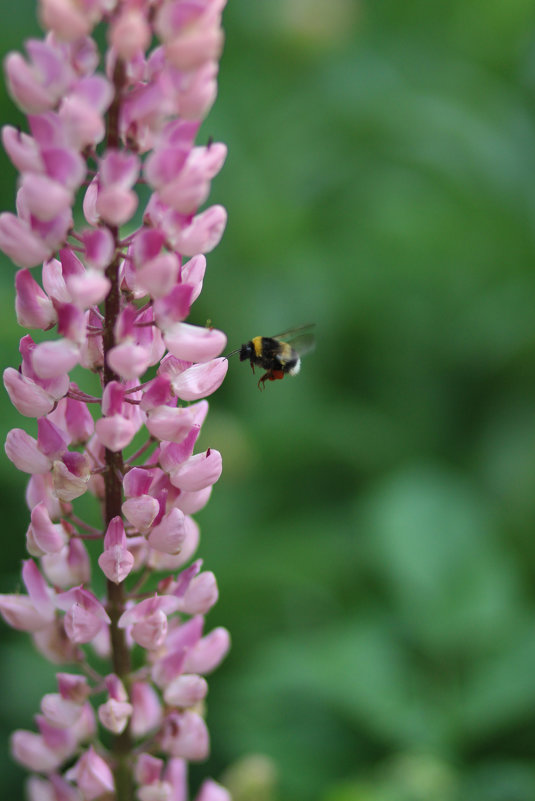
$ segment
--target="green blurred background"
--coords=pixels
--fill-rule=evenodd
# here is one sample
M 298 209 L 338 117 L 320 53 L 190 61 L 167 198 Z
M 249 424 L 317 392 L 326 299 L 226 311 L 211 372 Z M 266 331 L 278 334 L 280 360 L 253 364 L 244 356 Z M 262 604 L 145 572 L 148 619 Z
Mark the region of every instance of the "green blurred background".
M 310 321 L 317 322 L 317 351 L 305 360 L 300 377 L 271 384 L 260 394 L 248 366 L 233 361 L 224 387 L 213 397 L 202 444 L 222 450 L 225 470 L 206 509 L 198 515 L 203 535 L 200 553 L 219 579 L 221 598 L 207 622 L 231 629 L 233 652 L 210 681 L 208 716 L 214 746 L 210 762 L 193 770 L 193 784 L 207 771 L 243 786 L 235 801 L 528 801 L 535 799 L 535 8 L 534 0 L 230 0 L 225 16 L 227 37 L 218 100 L 202 132 L 229 143 L 229 158 L 210 199 L 228 206 L 229 224 L 221 245 L 209 257 L 204 293 L 194 307 L 193 322 L 212 321 L 228 333 L 231 348 L 257 334 L 267 335 Z M 2 628 L 0 663 L 3 797 L 20 798 L 23 773 L 5 757 L 9 730 L 31 726 L 42 693 L 54 690 L 53 669 L 34 653 L 25 636 Z M 1 592 L 19 588 L 28 514 L 23 501 L 24 478 L 2 457 L 0 486 L 3 529 Z M 2 366 L 18 364 L 12 267 L 3 259 L 0 281 Z M 0 50 L 19 49 L 23 38 L 37 31 L 33 0 L 19 0 L 2 19 Z M 12 208 L 15 173 L 2 154 L 1 208 Z M 2 434 L 21 421 L 1 394 Z M 2 89 L 0 119 L 23 123 Z

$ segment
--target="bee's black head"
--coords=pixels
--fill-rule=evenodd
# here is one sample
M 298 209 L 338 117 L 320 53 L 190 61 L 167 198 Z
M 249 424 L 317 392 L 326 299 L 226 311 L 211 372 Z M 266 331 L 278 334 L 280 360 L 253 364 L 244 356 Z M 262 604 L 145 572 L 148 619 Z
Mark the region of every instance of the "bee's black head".
M 254 349 L 253 345 L 251 341 L 242 345 L 240 349 L 239 356 L 240 361 L 250 360 L 254 353 Z

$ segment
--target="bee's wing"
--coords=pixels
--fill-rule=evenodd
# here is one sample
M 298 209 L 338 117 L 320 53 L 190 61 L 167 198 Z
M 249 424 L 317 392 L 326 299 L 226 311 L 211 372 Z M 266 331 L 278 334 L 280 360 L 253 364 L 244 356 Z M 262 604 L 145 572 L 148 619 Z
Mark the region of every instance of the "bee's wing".
M 273 338 L 289 344 L 298 355 L 302 356 L 312 351 L 315 346 L 315 339 L 314 332 L 315 324 L 307 324 L 289 330 L 280 334 L 275 335 Z

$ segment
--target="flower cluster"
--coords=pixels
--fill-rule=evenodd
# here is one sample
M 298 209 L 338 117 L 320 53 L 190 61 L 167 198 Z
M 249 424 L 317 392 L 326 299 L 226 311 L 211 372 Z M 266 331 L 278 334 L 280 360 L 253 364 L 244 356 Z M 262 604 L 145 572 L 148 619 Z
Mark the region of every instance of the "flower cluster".
M 43 697 L 36 731 L 15 731 L 12 740 L 13 757 L 34 773 L 28 782 L 30 801 L 87 801 L 103 797 L 120 801 L 181 801 L 187 797 L 186 763 L 206 758 L 210 742 L 202 710 L 207 687 L 204 676 L 216 667 L 230 647 L 228 633 L 220 627 L 204 635 L 204 616 L 219 597 L 214 575 L 192 559 L 199 542 L 199 528 L 191 516 L 205 505 L 222 470 L 221 455 L 214 448 L 195 453 L 195 444 L 208 411 L 207 397 L 219 387 L 226 375 L 225 336 L 221 331 L 184 322 L 203 285 L 207 254 L 218 244 L 226 224 L 225 208 L 215 205 L 199 211 L 227 154 L 223 143 L 194 144 L 200 124 L 216 98 L 224 0 L 39 0 L 39 12 L 47 36 L 26 42 L 26 56 L 11 52 L 5 60 L 8 87 L 15 102 L 27 115 L 28 133 L 6 125 L 2 132 L 3 145 L 20 174 L 15 213 L 0 214 L 0 247 L 19 268 L 15 278 L 17 322 L 26 329 L 57 330 L 55 338 L 25 334 L 20 341 L 21 365 L 4 371 L 4 383 L 12 403 L 23 416 L 36 419 L 32 434 L 19 427 L 9 432 L 4 449 L 13 465 L 30 476 L 26 496 L 29 514 L 23 579 L 27 594 L 0 595 L 0 612 L 10 626 L 30 633 L 39 651 L 57 665 L 74 664 L 74 673 L 57 673 L 57 692 Z M 90 525 L 76 513 L 76 499 L 88 492 L 95 496 L 102 512 L 102 527 Z M 202 785 L 196 801 L 229 801 L 227 790 L 209 779 Z M 105 30 L 108 44 L 102 66 L 93 33 L 96 26 Z M 87 541 L 98 547 L 97 564 L 91 564 Z M 109 673 L 96 669 L 108 658 Z M 107 587 L 105 596 L 94 587 Z

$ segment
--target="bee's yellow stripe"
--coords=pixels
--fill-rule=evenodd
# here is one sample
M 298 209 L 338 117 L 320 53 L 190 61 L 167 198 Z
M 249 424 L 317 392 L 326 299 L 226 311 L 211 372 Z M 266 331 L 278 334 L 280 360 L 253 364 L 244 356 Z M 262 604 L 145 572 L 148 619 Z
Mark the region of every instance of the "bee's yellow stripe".
M 262 336 L 258 336 L 254 338 L 251 341 L 253 345 L 255 353 L 257 357 L 261 357 L 262 355 Z

